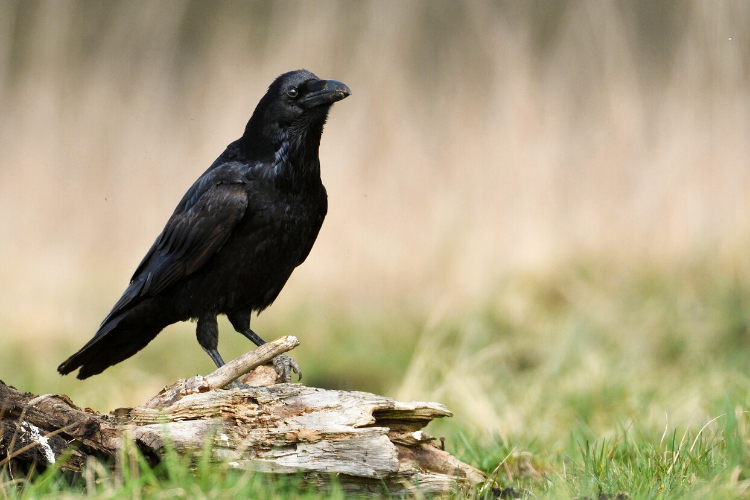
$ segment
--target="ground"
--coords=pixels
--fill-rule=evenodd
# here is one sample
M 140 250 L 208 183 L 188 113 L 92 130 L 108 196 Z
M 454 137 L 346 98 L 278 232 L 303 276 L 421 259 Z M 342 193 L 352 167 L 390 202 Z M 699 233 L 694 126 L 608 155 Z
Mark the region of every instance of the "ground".
M 456 417 L 431 423 L 428 433 L 446 438 L 446 449 L 496 478 L 498 486 L 544 498 L 575 498 L 625 494 L 633 498 L 735 498 L 749 495 L 750 377 L 750 267 L 740 259 L 719 263 L 710 259 L 664 264 L 615 265 L 610 262 L 571 262 L 549 273 L 517 273 L 502 281 L 484 300 L 422 312 L 406 308 L 348 311 L 309 303 L 263 325 L 268 338 L 291 332 L 303 343 L 294 353 L 304 370 L 306 384 L 369 391 L 399 398 L 441 401 L 454 411 Z M 187 370 L 210 372 L 187 324 L 164 336 L 142 353 L 91 383 L 72 384 L 53 373 L 56 362 L 78 342 L 77 338 L 32 346 L 21 336 L 3 335 L 0 363 L 3 379 L 21 389 L 38 393 L 65 391 L 79 404 L 103 410 L 139 402 Z M 225 498 L 262 491 L 270 498 L 328 498 L 327 494 L 307 490 L 299 477 L 276 480 L 238 473 L 222 465 L 187 464 L 174 457 L 156 472 L 135 461 L 119 475 L 93 474 L 69 487 L 54 473 L 25 491 L 3 477 L 0 498 L 37 498 L 64 492 L 64 496 L 179 498 Z M 221 343 L 229 358 L 246 350 L 247 344 L 225 324 Z M 455 496 L 478 496 L 477 492 L 464 492 Z

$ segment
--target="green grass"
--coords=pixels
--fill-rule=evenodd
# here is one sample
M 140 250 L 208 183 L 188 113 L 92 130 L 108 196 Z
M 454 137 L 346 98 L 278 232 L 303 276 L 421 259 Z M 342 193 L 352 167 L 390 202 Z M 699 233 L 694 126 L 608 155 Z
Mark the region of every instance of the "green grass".
M 209 455 L 203 452 L 194 457 L 182 457 L 168 449 L 163 461 L 156 468 L 151 468 L 131 443 L 121 454 L 114 472 L 94 461 L 90 462 L 86 471 L 79 479 L 60 473 L 57 468 L 48 470 L 29 481 L 25 478 L 10 481 L 6 475 L 1 479 L 4 483 L 0 492 L 0 497 L 12 499 L 41 498 L 156 498 L 164 499 L 179 498 L 219 498 L 223 499 L 246 498 L 262 498 L 275 499 L 298 498 L 302 499 L 345 498 L 335 482 L 330 491 L 322 492 L 313 487 L 301 476 L 281 476 L 271 477 L 261 474 L 248 474 L 223 465 L 213 464 L 203 458 Z
M 703 498 L 742 498 L 750 496 L 750 269 L 743 261 L 720 263 L 707 260 L 661 267 L 651 265 L 571 264 L 551 274 L 509 276 L 481 303 L 464 306 L 440 304 L 431 312 L 388 307 L 362 312 L 308 304 L 262 324 L 268 337 L 295 332 L 303 342 L 295 353 L 310 385 L 373 391 L 400 398 L 443 401 L 455 414 L 454 418 L 432 422 L 427 432 L 445 438 L 447 450 L 495 477 L 498 487 L 527 491 L 535 498 L 572 498 L 627 493 L 632 499 Z M 240 496 L 271 498 L 328 498 L 330 494 L 308 489 L 305 479 L 247 474 L 201 460 L 186 463 L 173 455 L 153 471 L 143 463 L 126 461 L 120 475 L 98 471 L 95 482 L 82 477 L 71 487 L 59 473 L 47 473 L 29 486 L 2 480 L 0 498 L 82 497 L 171 498 L 230 498 Z M 212 368 L 192 340 L 191 324 L 166 335 L 145 351 L 92 383 L 57 378 L 49 369 L 74 345 L 47 344 L 34 351 L 22 341 L 3 340 L 0 361 L 6 381 L 31 392 L 68 392 L 74 401 L 106 411 L 110 401 L 136 404 L 176 377 Z M 247 349 L 239 336 L 222 334 L 227 358 Z

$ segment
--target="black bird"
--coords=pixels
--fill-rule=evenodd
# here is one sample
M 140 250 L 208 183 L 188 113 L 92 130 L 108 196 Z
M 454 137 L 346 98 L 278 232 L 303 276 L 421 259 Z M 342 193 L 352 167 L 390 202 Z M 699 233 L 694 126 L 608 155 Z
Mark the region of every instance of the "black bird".
M 136 270 L 127 289 L 87 344 L 57 368 L 63 376 L 81 367 L 76 377 L 84 379 L 126 359 L 145 347 L 163 328 L 178 321 L 197 320 L 197 340 L 219 368 L 224 363 L 219 353 L 217 315 L 226 314 L 234 329 L 259 346 L 266 342 L 250 328 L 251 313 L 263 311 L 274 301 L 295 268 L 305 261 L 317 237 L 327 211 L 327 194 L 320 177 L 319 145 L 329 110 L 334 103 L 351 95 L 346 84 L 333 80 L 322 80 L 304 69 L 283 74 L 275 80 L 257 106 L 241 138 L 231 143 L 212 165 L 187 191 L 158 237 Z M 284 354 L 273 360 L 280 380 L 289 381 L 292 370 L 302 377 L 297 362 Z

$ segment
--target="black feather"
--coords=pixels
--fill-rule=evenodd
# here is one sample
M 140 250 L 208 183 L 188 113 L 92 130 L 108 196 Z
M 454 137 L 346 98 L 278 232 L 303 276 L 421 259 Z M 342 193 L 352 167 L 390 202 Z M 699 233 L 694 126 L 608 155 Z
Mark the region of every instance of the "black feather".
M 107 316 L 90 342 L 58 367 L 58 371 L 64 375 L 80 367 L 78 378 L 86 378 L 128 358 L 144 347 L 167 325 L 184 320 L 199 319 L 198 340 L 206 350 L 216 349 L 214 339 L 206 337 L 200 326 L 220 314 L 227 314 L 234 324 L 247 323 L 241 332 L 249 336 L 249 314 L 265 309 L 273 302 L 295 268 L 307 258 L 327 213 L 327 195 L 321 182 L 318 151 L 324 123 L 331 105 L 349 95 L 348 87 L 338 82 L 320 80 L 310 72 L 299 70 L 282 75 L 274 81 L 256 108 L 241 138 L 231 144 L 185 194 L 160 234 L 137 268 L 128 287 Z M 292 100 L 287 92 L 290 87 L 299 88 L 299 97 Z

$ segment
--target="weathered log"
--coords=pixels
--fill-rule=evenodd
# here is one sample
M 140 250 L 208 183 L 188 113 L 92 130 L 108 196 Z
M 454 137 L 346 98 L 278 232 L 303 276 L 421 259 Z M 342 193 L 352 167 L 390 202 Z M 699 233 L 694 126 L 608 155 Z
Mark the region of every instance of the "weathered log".
M 168 445 L 182 453 L 199 453 L 209 441 L 213 459 L 240 469 L 269 473 L 303 473 L 322 487 L 327 486 L 333 473 L 343 489 L 351 492 L 382 494 L 384 484 L 392 495 L 418 490 L 424 493 L 443 492 L 485 481 L 482 473 L 445 452 L 422 430 L 432 419 L 452 415 L 443 405 L 436 403 L 405 403 L 367 393 L 318 389 L 296 384 L 285 384 L 217 390 L 257 364 L 294 347 L 299 342 L 293 337 L 283 337 L 239 358 L 211 375 L 182 380 L 168 387 L 139 407 L 118 409 L 107 415 L 77 408 L 66 396 L 23 394 L 0 382 L 0 427 L 0 463 L 9 461 L 22 470 L 32 467 L 43 469 L 67 451 L 72 454 L 62 468 L 81 471 L 90 455 L 103 461 L 115 455 L 125 434 L 151 459 L 157 461 Z M 260 366 L 245 379 L 244 383 L 272 382 L 275 372 L 268 365 Z
M 49 465 L 54 465 L 61 455 L 68 454 L 64 469 L 80 472 L 89 456 L 105 461 L 115 456 L 121 441 L 121 431 L 108 418 L 89 409 L 81 410 L 66 396 L 49 394 L 38 396 L 27 393 L 22 393 L 0 381 L 0 468 L 9 463 L 25 473 L 33 467 L 38 470 L 43 470 Z

